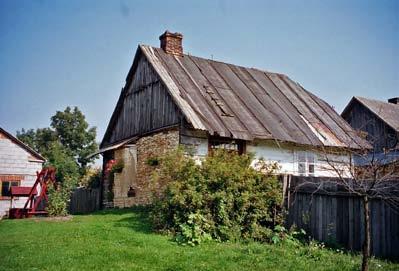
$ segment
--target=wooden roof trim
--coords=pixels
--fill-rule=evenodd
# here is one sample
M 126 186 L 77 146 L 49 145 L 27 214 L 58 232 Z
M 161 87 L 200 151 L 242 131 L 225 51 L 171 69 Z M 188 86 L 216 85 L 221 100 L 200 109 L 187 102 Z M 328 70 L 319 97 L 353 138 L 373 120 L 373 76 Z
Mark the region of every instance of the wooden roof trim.
M 187 102 L 187 103 L 198 116 L 206 128 L 205 128 L 212 136 L 217 129 L 212 128 L 212 125 L 210 125 L 209 121 L 205 115 L 201 111 L 198 107 L 198 106 L 193 99 L 188 93 L 187 89 L 183 85 L 181 81 L 182 80 L 178 80 L 177 75 L 173 73 L 167 72 L 170 77 L 176 85 L 176 86 L 179 85 L 180 89 L 179 89 L 179 93 L 180 93 L 179 97 L 183 98 L 183 100 Z M 155 50 L 154 49 L 154 54 L 158 59 L 160 63 L 164 67 L 166 71 L 170 69 L 170 65 L 179 65 L 179 64 L 176 60 L 177 56 L 173 56 L 172 59 L 173 64 L 169 62 L 169 63 Z M 171 95 L 171 96 L 173 100 L 173 96 Z M 183 90 L 183 92 L 180 91 L 181 90 Z M 153 49 L 152 46 L 151 49 Z M 168 89 L 167 86 L 166 89 Z
M 156 56 L 152 47 L 146 47 L 148 46 L 139 45 L 140 48 L 146 57 L 160 77 L 162 81 L 166 86 L 170 93 L 174 101 L 178 106 L 190 124 L 191 123 L 193 126 L 193 128 L 201 130 L 207 130 L 206 126 L 203 123 L 198 115 L 188 103 L 188 102 L 181 97 L 181 94 L 179 89 L 169 74 L 160 61 Z

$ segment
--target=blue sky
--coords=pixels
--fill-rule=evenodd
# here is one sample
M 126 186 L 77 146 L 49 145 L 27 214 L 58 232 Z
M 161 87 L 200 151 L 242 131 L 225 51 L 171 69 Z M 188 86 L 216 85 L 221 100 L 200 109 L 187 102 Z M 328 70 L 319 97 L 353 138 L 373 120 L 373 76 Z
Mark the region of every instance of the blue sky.
M 193 55 L 287 74 L 294 80 L 332 105 L 340 113 L 352 96 L 362 96 L 382 100 L 399 95 L 399 1 L 181 1 L 16 1 L 0 0 L 0 126 L 13 133 L 22 128 L 49 127 L 50 117 L 58 110 L 63 110 L 67 105 L 77 106 L 85 113 L 90 124 L 98 127 L 98 142 L 102 138 L 135 53 L 138 43 L 159 46 L 158 36 L 167 29 L 183 33 L 184 50 Z

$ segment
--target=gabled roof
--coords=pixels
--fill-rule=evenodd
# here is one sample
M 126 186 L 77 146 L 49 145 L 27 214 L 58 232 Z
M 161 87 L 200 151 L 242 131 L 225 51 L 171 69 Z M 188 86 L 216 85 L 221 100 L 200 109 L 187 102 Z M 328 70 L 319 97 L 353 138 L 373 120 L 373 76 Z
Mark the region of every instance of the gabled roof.
M 4 135 L 16 144 L 23 148 L 38 160 L 44 162 L 47 160 L 37 152 L 27 145 L 11 134 L 7 132 L 7 131 L 0 127 L 0 134 L 2 134 Z
M 127 84 L 133 73 L 135 64 L 139 54 L 143 54 L 158 74 L 175 102 L 182 112 L 188 122 L 192 124 L 193 128 L 207 131 L 212 135 L 216 135 L 246 140 L 261 139 L 271 139 L 279 141 L 296 143 L 302 145 L 342 147 L 349 148 L 357 148 L 370 147 L 366 141 L 357 136 L 356 132 L 337 114 L 331 106 L 305 89 L 285 75 L 276 73 L 268 72 L 253 68 L 248 68 L 212 60 L 191 56 L 186 54 L 181 57 L 165 53 L 162 49 L 148 46 L 139 45 L 133 65 L 127 79 Z M 118 116 L 116 107 L 111 122 Z M 106 135 L 110 133 L 113 125 L 109 125 Z
M 370 110 L 374 114 L 389 126 L 397 132 L 399 132 L 399 105 L 387 102 L 376 100 L 355 96 L 351 100 L 347 106 L 346 106 L 341 115 L 343 115 L 350 110 L 355 102 L 358 102 Z

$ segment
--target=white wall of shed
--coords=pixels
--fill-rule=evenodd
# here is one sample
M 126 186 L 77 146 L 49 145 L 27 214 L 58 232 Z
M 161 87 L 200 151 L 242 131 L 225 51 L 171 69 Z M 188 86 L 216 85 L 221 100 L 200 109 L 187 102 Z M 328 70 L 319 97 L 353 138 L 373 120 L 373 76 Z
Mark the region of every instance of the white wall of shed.
M 31 187 L 34 185 L 36 178 L 36 171 L 40 171 L 42 168 L 42 162 L 34 159 L 30 153 L 20 146 L 7 138 L 0 138 L 0 175 L 20 175 L 21 179 L 20 186 Z M 0 217 L 4 216 L 9 209 L 11 201 L 8 199 L 0 200 Z M 26 197 L 20 197 L 16 200 L 13 200 L 13 204 L 12 207 L 19 208 L 23 207 L 27 199 Z

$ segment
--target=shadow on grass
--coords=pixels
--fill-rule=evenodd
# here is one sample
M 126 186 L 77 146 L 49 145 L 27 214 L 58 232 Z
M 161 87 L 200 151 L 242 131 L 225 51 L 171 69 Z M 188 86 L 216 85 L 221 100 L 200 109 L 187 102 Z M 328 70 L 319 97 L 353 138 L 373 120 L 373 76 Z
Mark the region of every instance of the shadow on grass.
M 131 229 L 137 232 L 146 233 L 146 234 L 153 233 L 152 228 L 149 217 L 150 207 L 146 206 L 136 206 L 131 208 L 111 209 L 107 209 L 98 211 L 91 214 L 91 215 L 96 216 L 108 216 L 106 217 L 115 216 L 120 216 L 120 219 L 112 219 L 111 224 L 112 222 L 114 227 L 123 227 Z
M 153 233 L 151 224 L 149 216 L 150 210 L 150 208 L 146 206 L 137 206 L 132 208 L 126 209 L 124 209 L 125 213 L 127 212 L 125 211 L 133 213 L 130 216 L 121 218 L 121 219 L 114 223 L 115 228 L 116 227 L 126 227 L 131 229 L 137 232 L 146 233 L 146 234 Z

